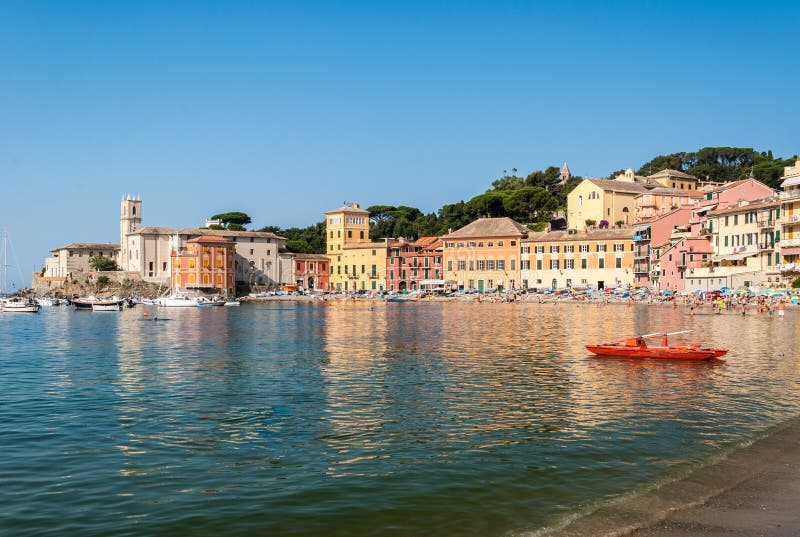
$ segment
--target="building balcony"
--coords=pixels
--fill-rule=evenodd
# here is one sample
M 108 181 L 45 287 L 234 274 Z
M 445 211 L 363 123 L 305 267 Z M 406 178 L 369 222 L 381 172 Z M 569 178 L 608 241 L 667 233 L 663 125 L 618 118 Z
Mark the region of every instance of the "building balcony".
M 781 200 L 787 200 L 800 199 L 800 189 L 795 190 L 786 191 L 778 193 Z
M 774 250 L 774 243 L 759 243 L 758 246 L 758 250 L 761 251 L 765 251 Z
M 779 244 L 781 248 L 800 246 L 800 239 L 788 239 L 784 240 L 781 240 Z
M 370 279 L 377 279 L 380 277 L 376 274 L 369 274 L 368 277 Z
M 639 274 L 647 274 L 651 271 L 649 266 L 634 266 L 633 271 L 634 273 Z
M 800 215 L 785 215 L 781 220 L 781 224 L 784 225 L 792 225 L 796 223 L 800 223 Z
M 775 220 L 758 220 L 757 225 L 758 229 L 765 228 L 773 228 L 775 224 Z

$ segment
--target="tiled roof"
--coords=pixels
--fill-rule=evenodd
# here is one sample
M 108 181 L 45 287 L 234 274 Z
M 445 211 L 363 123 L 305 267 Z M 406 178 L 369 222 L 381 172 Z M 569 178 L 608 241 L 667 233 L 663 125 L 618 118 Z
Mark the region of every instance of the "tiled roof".
M 642 193 L 647 191 L 647 187 L 635 182 L 629 182 L 617 180 L 601 179 L 586 179 L 603 190 L 626 193 Z
M 298 253 L 292 253 L 293 257 L 297 260 L 321 260 L 326 261 L 328 260 L 328 256 L 324 254 L 320 254 Z
M 414 246 L 427 247 L 431 246 L 439 240 L 438 237 L 432 236 L 428 236 L 426 237 L 421 237 L 412 243 Z
M 732 214 L 733 213 L 748 212 L 756 209 L 778 207 L 782 204 L 779 199 L 772 199 L 770 200 L 762 200 L 750 203 L 749 204 L 740 206 L 737 204 L 720 209 L 707 212 L 708 215 Z
M 271 232 L 244 231 L 218 230 L 206 228 L 184 228 L 177 231 L 178 235 L 195 235 L 199 236 L 206 235 L 212 235 L 226 237 L 245 237 L 262 238 L 285 239 L 284 237 L 280 237 Z
M 166 227 L 160 227 L 150 226 L 141 228 L 131 233 L 132 234 L 146 234 L 169 235 L 174 235 L 176 231 L 174 229 Z
M 678 189 L 667 187 L 659 186 L 648 191 L 655 194 L 667 195 L 684 196 L 696 198 L 700 198 L 705 197 L 705 194 L 696 190 L 690 190 Z
M 52 252 L 65 249 L 78 250 L 120 250 L 120 244 L 116 243 L 84 243 L 76 242 L 50 250 Z
M 341 207 L 327 212 L 324 214 L 341 213 L 346 213 L 369 214 L 369 212 L 365 210 L 358 207 L 354 207 L 351 205 L 345 205 Z
M 445 239 L 491 237 L 522 237 L 527 235 L 530 230 L 521 224 L 508 217 L 502 217 L 500 218 L 480 218 L 453 232 L 440 238 Z
M 652 179 L 656 178 L 667 177 L 675 177 L 679 178 L 686 179 L 696 180 L 696 177 L 678 170 L 670 169 L 665 169 L 649 176 L 648 177 Z
M 563 241 L 611 240 L 632 240 L 634 233 L 634 228 L 626 228 L 596 229 L 571 233 L 567 230 L 532 233 L 520 242 L 524 243 L 540 242 Z
M 203 235 L 189 240 L 188 242 L 193 243 L 212 243 L 229 244 L 233 244 L 233 241 L 221 236 L 211 235 Z

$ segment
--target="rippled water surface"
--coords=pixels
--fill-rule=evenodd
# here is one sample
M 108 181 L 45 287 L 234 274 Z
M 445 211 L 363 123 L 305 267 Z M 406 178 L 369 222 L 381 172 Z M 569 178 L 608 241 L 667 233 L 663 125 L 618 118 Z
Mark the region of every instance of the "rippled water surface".
M 141 307 L 114 315 L 51 308 L 38 315 L 0 314 L 0 530 L 9 535 L 382 535 L 490 536 L 551 525 L 567 515 L 674 474 L 720 450 L 800 413 L 797 315 L 791 310 L 783 321 L 762 315 L 689 315 L 685 310 L 654 306 L 435 303 L 413 304 L 354 303 L 320 304 L 274 303 L 228 308 L 159 311 L 159 321 L 143 319 Z M 693 328 L 690 339 L 733 348 L 724 362 L 692 363 L 590 358 L 582 345 L 633 334 Z

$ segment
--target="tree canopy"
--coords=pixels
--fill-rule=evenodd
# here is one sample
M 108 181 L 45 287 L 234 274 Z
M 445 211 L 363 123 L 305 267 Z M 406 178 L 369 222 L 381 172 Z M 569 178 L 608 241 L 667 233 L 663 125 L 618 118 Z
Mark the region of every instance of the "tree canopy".
M 790 159 L 775 158 L 771 150 L 766 152 L 759 152 L 751 148 L 723 147 L 706 147 L 694 152 L 682 152 L 659 156 L 655 157 L 641 167 L 637 173 L 645 175 L 650 175 L 665 169 L 673 169 L 691 174 L 701 180 L 728 182 L 746 178 L 752 173 L 755 178 L 773 188 L 778 188 L 784 166 L 793 165 L 794 158 Z
M 414 206 L 374 205 L 367 208 L 370 213 L 370 238 L 377 241 L 387 237 L 414 239 L 424 236 L 440 236 L 464 226 L 479 217 L 510 217 L 535 230 L 543 230 L 551 219 L 566 208 L 567 194 L 584 179 L 574 175 L 566 184 L 560 184 L 560 167 L 549 166 L 543 170 L 535 170 L 524 176 L 515 167 L 490 183 L 492 187 L 470 199 L 443 205 L 439 210 L 426 214 Z M 657 156 L 641 166 L 636 174 L 650 175 L 667 168 L 685 172 L 702 179 L 728 182 L 746 177 L 752 172 L 756 178 L 774 188 L 778 187 L 784 166 L 792 165 L 795 160 L 775 158 L 771 151 L 757 152 L 751 148 L 707 147 L 694 152 L 682 152 Z M 304 228 L 281 229 L 277 226 L 266 226 L 259 231 L 270 231 L 287 238 L 287 249 L 299 252 L 322 253 L 326 252 L 325 220 Z M 226 225 L 250 223 L 249 216 L 246 222 L 228 220 Z
M 237 230 L 241 231 L 246 229 L 244 226 L 252 222 L 251 218 L 246 213 L 237 211 L 232 211 L 234 212 L 220 213 L 212 216 L 211 219 L 216 220 L 220 220 L 225 228 L 231 230 Z
M 88 262 L 90 267 L 94 270 L 99 272 L 106 271 L 117 271 L 118 269 L 116 262 L 112 258 L 100 255 L 95 255 L 90 258 Z

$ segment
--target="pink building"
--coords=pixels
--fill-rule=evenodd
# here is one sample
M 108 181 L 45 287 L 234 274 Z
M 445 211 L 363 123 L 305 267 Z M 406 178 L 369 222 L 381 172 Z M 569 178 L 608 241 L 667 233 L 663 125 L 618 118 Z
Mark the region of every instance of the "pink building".
M 708 239 L 700 237 L 682 237 L 662 250 L 660 258 L 660 267 L 661 273 L 658 280 L 660 289 L 667 289 L 680 292 L 686 288 L 685 281 L 687 274 L 691 274 L 695 268 L 701 267 L 705 263 L 709 262 L 714 252 L 713 247 Z
M 686 226 L 689 222 L 693 212 L 692 206 L 683 206 L 662 215 L 636 225 L 634 237 L 634 286 L 650 286 L 656 283 L 660 275 L 660 270 L 656 272 L 656 266 L 659 259 L 659 248 L 663 248 L 669 245 L 674 229 Z
M 751 177 L 745 179 L 725 184 L 725 185 L 705 193 L 705 199 L 698 204 L 702 207 L 716 204 L 716 209 L 722 209 L 739 203 L 739 201 L 752 201 L 767 198 L 775 195 L 775 191 L 770 187 Z
M 413 242 L 402 238 L 390 241 L 388 245 L 387 257 L 386 284 L 388 290 L 393 291 L 414 290 L 435 288 L 444 286 L 442 267 L 442 242 L 436 237 L 422 237 Z

